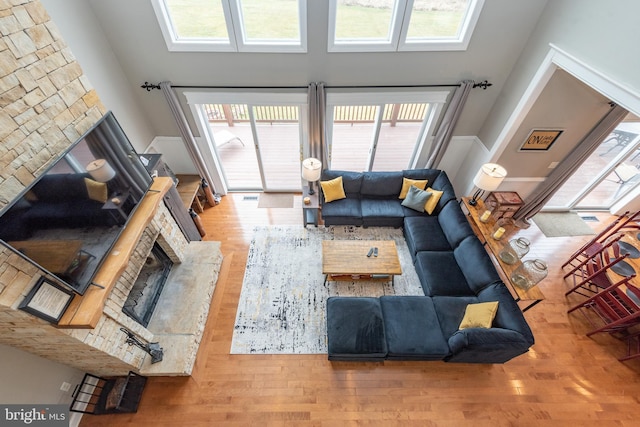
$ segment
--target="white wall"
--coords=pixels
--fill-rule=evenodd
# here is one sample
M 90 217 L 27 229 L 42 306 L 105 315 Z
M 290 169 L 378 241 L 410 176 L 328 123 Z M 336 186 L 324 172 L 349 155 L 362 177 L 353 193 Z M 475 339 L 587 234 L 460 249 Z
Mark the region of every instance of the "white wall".
M 500 95 L 500 100 L 495 105 L 478 135 L 487 146 L 491 147 L 545 57 L 549 51 L 549 44 L 553 43 L 561 49 L 607 77 L 636 93 L 640 93 L 640 55 L 636 54 L 638 47 L 638 40 L 636 28 L 637 17 L 640 13 L 640 2 L 633 0 L 619 0 L 607 3 L 597 0 L 553 0 L 548 3 L 539 21 Z M 637 106 L 623 105 L 636 113 Z
M 155 83 L 167 79 L 178 85 L 245 85 L 253 86 L 276 85 L 306 85 L 313 81 L 323 81 L 330 85 L 380 85 L 456 83 L 463 79 L 490 80 L 495 86 L 485 91 L 478 89 L 472 91 L 459 125 L 455 131 L 456 135 L 476 135 L 498 95 L 502 86 L 545 5 L 546 0 L 527 1 L 495 0 L 486 1 L 468 50 L 457 52 L 327 53 L 328 1 L 308 0 L 308 53 L 297 54 L 168 52 L 150 2 L 125 0 L 89 0 L 132 88 L 147 81 Z M 139 88 L 134 94 L 152 122 L 157 136 L 178 136 L 177 130 L 159 91 L 147 92 Z M 47 4 L 56 3 L 57 7 L 65 10 L 66 0 L 47 0 Z
M 140 107 L 133 93 L 141 90 L 135 86 L 131 86 L 120 64 L 102 30 L 101 25 L 88 2 L 83 0 L 40 0 L 58 28 L 64 39 L 81 66 L 85 75 L 96 90 L 102 102 L 106 108 L 112 111 L 137 151 L 142 152 L 152 141 L 155 136 L 145 113 Z
M 81 382 L 84 372 L 69 367 L 2 344 L 0 345 L 0 401 L 4 404 L 71 404 L 71 395 L 75 386 Z M 64 392 L 59 389 L 63 382 L 71 383 L 70 392 Z

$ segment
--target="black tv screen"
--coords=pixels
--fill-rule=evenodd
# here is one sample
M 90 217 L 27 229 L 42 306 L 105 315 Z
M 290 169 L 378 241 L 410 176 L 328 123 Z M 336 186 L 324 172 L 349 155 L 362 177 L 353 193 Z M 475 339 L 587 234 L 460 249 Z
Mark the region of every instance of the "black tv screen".
M 59 157 L 14 200 L 0 211 L 0 240 L 2 244 L 32 262 L 59 281 L 79 294 L 83 294 L 92 283 L 93 278 L 153 181 L 127 137 L 112 113 L 108 112 L 86 133 Z

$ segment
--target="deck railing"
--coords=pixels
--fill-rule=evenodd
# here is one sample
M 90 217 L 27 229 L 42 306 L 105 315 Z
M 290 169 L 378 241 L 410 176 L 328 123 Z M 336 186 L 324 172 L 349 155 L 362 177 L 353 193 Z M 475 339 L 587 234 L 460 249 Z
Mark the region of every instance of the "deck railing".
M 246 104 L 205 104 L 204 108 L 210 123 L 225 123 L 229 126 L 233 126 L 237 122 L 249 122 L 248 108 Z M 414 103 L 410 104 L 385 104 L 382 122 L 387 122 L 394 126 L 399 122 L 422 122 L 429 106 L 427 103 Z M 334 123 L 371 123 L 375 121 L 378 110 L 378 106 L 334 106 Z M 295 106 L 255 106 L 254 115 L 257 122 L 283 123 L 290 122 L 297 122 L 299 118 L 299 108 Z

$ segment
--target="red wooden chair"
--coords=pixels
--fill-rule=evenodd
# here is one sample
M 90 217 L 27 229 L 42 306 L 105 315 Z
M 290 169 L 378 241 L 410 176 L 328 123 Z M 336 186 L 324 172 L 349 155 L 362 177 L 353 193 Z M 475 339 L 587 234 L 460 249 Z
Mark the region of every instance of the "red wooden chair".
M 608 239 L 617 233 L 622 233 L 636 229 L 640 231 L 640 225 L 635 221 L 640 215 L 640 210 L 630 215 L 628 211 L 617 217 L 595 236 L 574 252 L 562 266 L 563 269 L 570 265 L 573 268 L 564 277 L 568 277 L 574 270 L 578 266 L 586 260 L 593 257 L 596 253 L 602 249 Z
M 625 356 L 618 359 L 622 361 L 640 357 L 640 331 L 630 332 L 630 329 L 640 325 L 640 290 L 629 281 L 635 276 L 626 277 L 583 302 L 570 309 L 568 313 L 580 310 L 587 320 L 595 329 L 588 332 L 587 336 L 602 332 L 607 332 L 627 341 L 627 351 Z
M 586 290 L 592 294 L 609 287 L 612 284 L 607 275 L 607 271 L 630 255 L 629 253 L 621 254 L 618 242 L 624 235 L 616 235 L 605 243 L 599 250 L 595 251 L 590 258 L 586 258 L 563 277 L 565 279 L 570 276 L 572 277 L 572 288 L 565 293 L 565 296 L 575 292 L 584 296 L 590 296 L 581 292 Z
M 587 259 L 592 258 L 597 252 L 601 250 L 604 245 L 603 243 L 611 234 L 612 230 L 616 228 L 623 220 L 628 212 L 622 215 L 617 217 L 595 236 L 574 252 L 562 266 L 563 269 L 570 265 L 570 266 L 575 267 L 581 264 Z M 571 272 L 564 276 L 566 278 Z

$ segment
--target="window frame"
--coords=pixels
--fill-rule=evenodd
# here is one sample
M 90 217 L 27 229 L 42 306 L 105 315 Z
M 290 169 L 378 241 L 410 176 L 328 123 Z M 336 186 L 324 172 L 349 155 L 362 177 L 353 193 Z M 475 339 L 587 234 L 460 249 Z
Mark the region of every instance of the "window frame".
M 449 98 L 451 91 L 447 90 L 419 89 L 405 90 L 382 90 L 362 92 L 345 89 L 327 89 L 326 96 L 325 122 L 327 155 L 330 168 L 332 155 L 334 112 L 335 106 L 363 105 L 376 105 L 383 108 L 384 104 L 403 103 L 426 103 L 431 104 L 423 120 L 416 144 L 406 169 L 413 169 L 418 167 L 419 159 L 430 149 L 437 123 Z M 375 158 L 370 156 L 367 162 L 369 171 L 374 164 Z M 376 132 L 379 136 L 380 123 L 376 123 Z M 378 141 L 376 135 L 372 145 L 377 147 Z
M 411 15 L 413 11 L 414 0 L 397 0 L 390 25 L 391 33 L 388 41 L 376 40 L 356 39 L 352 41 L 337 41 L 335 35 L 336 30 L 337 6 L 338 0 L 329 0 L 328 48 L 328 52 L 373 52 L 418 51 L 458 51 L 467 49 L 484 4 L 484 0 L 471 0 L 466 13 L 462 20 L 458 36 L 450 38 L 414 39 L 407 40 Z
M 259 41 L 247 40 L 244 30 L 244 24 L 242 16 L 241 0 L 221 0 L 227 32 L 228 39 L 192 38 L 180 39 L 172 24 L 170 13 L 164 0 L 151 0 L 153 8 L 168 50 L 172 52 L 246 52 L 291 53 L 307 53 L 307 0 L 298 0 L 299 41 L 274 40 L 266 39 Z

